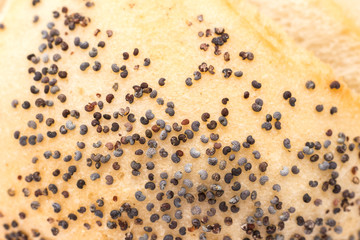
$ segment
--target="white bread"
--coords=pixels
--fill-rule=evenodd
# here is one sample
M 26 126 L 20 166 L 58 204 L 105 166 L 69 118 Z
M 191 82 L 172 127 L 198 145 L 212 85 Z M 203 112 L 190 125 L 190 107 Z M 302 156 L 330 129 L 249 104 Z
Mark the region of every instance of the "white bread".
M 236 3 L 218 0 L 180 1 L 96 1 L 94 6 L 87 8 L 83 0 L 42 1 L 33 7 L 29 1 L 13 0 L 7 9 L 3 21 L 6 29 L 0 31 L 0 162 L 0 224 L 10 224 L 9 229 L 0 228 L 1 238 L 20 232 L 35 240 L 33 229 L 39 231 L 41 237 L 48 239 L 123 239 L 131 233 L 134 239 L 152 239 L 155 233 L 158 239 L 237 239 L 254 238 L 258 231 L 264 239 L 312 239 L 316 236 L 340 239 L 357 238 L 359 233 L 359 174 L 355 167 L 359 166 L 358 145 L 360 108 L 359 96 L 351 92 L 343 81 L 336 82 L 331 69 L 307 51 L 299 48 L 281 31 L 261 18 L 255 10 L 245 2 Z M 40 45 L 48 42 L 41 37 L 49 22 L 54 22 L 68 48 L 60 44 L 39 52 Z M 144 82 L 157 92 L 157 98 L 163 98 L 165 103 L 161 105 L 147 93 L 130 104 L 125 98 L 128 93 L 134 94 L 133 86 Z M 47 82 L 45 77 L 27 70 L 32 66 L 37 72 L 56 63 L 62 73 L 53 75 L 44 71 L 50 79 L 57 79 L 58 92 L 45 94 Z M 73 31 L 64 25 L 65 14 L 61 13 L 63 5 L 68 7 L 68 16 L 76 12 L 91 19 L 83 28 L 78 23 Z M 214 56 L 214 28 L 222 28 L 230 35 L 227 41 L 221 48 L 221 55 Z M 122 144 L 123 154 L 109 149 L 125 135 L 137 140 L 136 132 L 148 143 Z M 194 80 L 194 73 L 203 62 L 215 67 L 215 74 L 203 72 L 200 80 Z M 156 154 L 152 155 L 145 132 L 150 129 L 157 143 Z M 130 124 L 131 117 L 113 117 L 113 113 L 127 107 L 137 120 Z M 162 118 L 172 129 L 165 140 L 161 140 L 165 135 L 155 122 Z M 197 128 L 193 121 L 200 121 L 200 131 L 187 132 L 189 139 L 176 146 L 184 131 Z M 128 76 L 113 72 L 111 67 L 114 63 L 127 66 Z M 92 157 L 92 153 L 112 156 L 109 162 L 95 166 L 99 159 Z M 202 184 L 208 189 L 205 201 L 199 202 L 197 188 Z M 44 135 L 43 141 L 32 145 L 24 137 Z M 323 146 L 300 160 L 297 152 L 311 153 L 317 140 Z M 281 131 L 274 128 L 280 124 L 274 118 L 265 124 L 267 113 L 279 119 L 281 111 Z M 37 98 L 53 101 L 54 106 L 36 107 L 43 102 Z M 220 135 L 205 143 L 201 141 L 201 134 L 208 138 L 211 133 Z M 212 37 L 199 37 L 198 32 L 211 29 Z M 74 45 L 75 37 L 80 37 L 81 46 L 90 45 L 86 50 Z M 240 151 L 235 147 L 228 153 L 234 139 L 242 144 Z M 121 217 L 112 220 L 110 213 L 122 210 Z M 248 60 L 239 56 L 240 51 L 253 52 L 254 58 L 247 52 Z M 224 114 L 229 123 L 223 127 L 218 120 Z M 224 78 L 222 71 L 227 68 L 233 71 L 229 78 Z M 209 176 L 203 180 L 199 176 L 199 170 L 206 170 Z M 93 58 L 88 55 L 93 46 L 99 54 Z M 291 91 L 293 98 L 284 100 L 284 91 Z M 213 207 L 217 213 L 206 220 L 207 213 Z M 102 64 L 99 71 L 92 70 L 96 60 Z M 209 159 L 215 146 L 220 148 L 211 156 L 219 160 L 214 167 L 215 159 Z M 49 53 L 49 63 L 42 62 L 43 53 Z M 157 213 L 161 219 L 153 223 L 149 219 Z M 91 65 L 83 72 L 80 67 L 84 61 Z M 202 43 L 210 44 L 207 51 L 199 50 Z M 207 111 L 211 117 L 205 123 L 201 118 Z M 194 84 L 188 87 L 184 82 L 189 76 Z M 318 187 L 309 187 L 309 181 L 318 181 Z M 146 209 L 148 202 L 155 205 L 150 213 Z M 150 66 L 144 66 L 144 58 L 151 58 Z M 165 86 L 159 86 L 159 78 L 166 78 Z M 75 112 L 69 115 L 67 111 L 76 110 L 81 115 L 77 120 Z M 239 166 L 238 161 L 247 158 L 248 164 Z M 57 52 L 62 58 L 55 63 L 53 57 Z M 333 143 L 326 149 L 323 143 L 329 139 Z M 328 181 L 332 183 L 323 192 L 322 185 Z M 230 61 L 224 61 L 225 52 L 230 52 Z M 211 176 L 218 172 L 222 178 L 218 181 Z M 321 104 L 325 109 L 317 113 L 315 107 Z M 175 116 L 170 116 L 172 105 L 169 101 L 174 103 Z M 120 230 L 119 224 L 128 223 L 126 230 Z M 79 148 L 77 142 L 87 143 L 85 149 Z M 182 187 L 190 194 L 180 197 Z M 211 131 L 214 122 L 207 127 L 211 120 L 217 122 L 217 127 Z M 168 182 L 164 190 L 160 189 L 160 182 Z M 173 203 L 176 198 L 181 199 L 181 207 Z M 20 131 L 20 140 L 14 138 L 15 131 Z M 11 103 L 15 98 L 19 103 L 15 109 Z M 151 161 L 156 165 L 154 169 L 145 165 Z M 53 19 L 55 9 L 60 13 L 59 18 Z M 98 47 L 99 41 L 105 41 L 105 48 Z M 237 71 L 243 71 L 243 77 L 234 76 Z M 218 167 L 225 161 L 228 165 L 222 170 Z M 128 60 L 123 60 L 124 51 L 130 55 Z M 81 130 L 81 125 L 87 125 L 88 133 Z M 34 15 L 40 16 L 37 23 L 32 22 Z M 181 228 L 186 228 L 186 235 L 180 236 Z M 161 201 L 157 195 L 162 192 L 166 194 Z M 76 211 L 81 207 L 86 207 L 86 213 Z M 182 211 L 182 219 L 178 219 L 177 209 Z M 93 111 L 88 104 L 97 102 Z M 134 48 L 139 48 L 139 54 L 133 55 Z M 105 126 L 112 128 L 108 133 L 104 133 Z M 137 190 L 147 197 L 143 202 L 143 195 L 136 195 Z M 250 95 L 246 100 L 243 96 L 246 90 Z M 47 188 L 47 195 L 37 196 Z M 323 163 L 325 155 L 331 163 Z M 223 97 L 229 99 L 226 105 L 222 101 Z M 100 127 L 96 125 L 101 112 Z M 26 110 L 26 100 L 32 105 Z M 248 224 L 254 219 L 258 221 L 254 225 Z M 39 55 L 40 63 L 33 64 Z M 90 212 L 92 204 L 97 212 Z M 56 168 L 61 173 L 54 177 Z M 176 223 L 165 223 L 169 218 Z M 307 141 L 311 149 L 304 148 Z M 177 171 L 183 172 L 181 180 Z M 74 175 L 68 180 L 69 171 Z M 112 102 L 108 94 L 114 94 Z M 101 31 L 94 37 L 97 28 Z M 132 210 L 124 206 L 127 202 Z M 139 215 L 134 217 L 135 208 Z M 117 92 L 113 87 L 118 84 Z
M 329 64 L 334 69 L 334 73 L 337 79 L 343 78 L 351 88 L 360 92 L 360 19 L 359 15 L 360 9 L 360 2 L 356 0 L 306 0 L 302 1 L 296 0 L 279 0 L 275 1 L 259 0 L 247 0 L 259 8 L 260 12 L 273 20 L 283 28 L 288 34 L 292 36 L 297 43 L 311 51 L 323 61 Z

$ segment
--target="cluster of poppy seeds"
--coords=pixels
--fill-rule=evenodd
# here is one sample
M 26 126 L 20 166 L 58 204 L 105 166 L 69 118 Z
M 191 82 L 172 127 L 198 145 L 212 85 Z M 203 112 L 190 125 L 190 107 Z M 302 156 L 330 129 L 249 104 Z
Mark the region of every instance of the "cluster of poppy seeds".
M 51 170 L 52 177 L 67 182 L 74 177 L 76 188 L 72 191 L 82 191 L 94 182 L 102 182 L 104 188 L 118 184 L 117 172 L 123 169 L 120 159 L 124 156 L 127 145 L 139 146 L 132 156 L 142 156 L 141 161 L 131 160 L 129 175 L 146 181 L 143 188 L 135 191 L 133 198 L 139 202 L 149 201 L 143 209 L 129 202 L 121 202 L 116 195 L 111 201 L 118 202 L 118 207 L 106 212 L 103 208 L 109 201 L 101 197 L 86 206 L 80 206 L 61 219 L 55 218 L 58 214 L 68 210 L 62 207 L 62 201 L 71 201 L 71 194 L 62 185 L 52 182 L 31 192 L 28 188 L 21 189 L 25 198 L 32 197 L 27 211 L 18 213 L 20 221 L 50 203 L 55 217 L 48 217 L 49 230 L 54 237 L 61 236 L 61 232 L 72 227 L 72 221 L 81 222 L 86 230 L 98 227 L 124 232 L 125 239 L 157 239 L 172 240 L 189 239 L 186 235 L 199 231 L 199 239 L 205 240 L 211 234 L 216 235 L 216 239 L 231 240 L 231 236 L 222 236 L 222 230 L 231 225 L 241 212 L 240 205 L 245 201 L 250 201 L 254 206 L 253 214 L 246 217 L 239 229 L 249 236 L 243 239 L 285 239 L 281 232 L 286 230 L 286 221 L 294 221 L 303 231 L 295 234 L 292 239 L 306 239 L 305 235 L 318 232 L 315 239 L 328 239 L 328 232 L 342 233 L 342 227 L 336 220 L 325 215 L 331 210 L 334 214 L 348 211 L 356 195 L 336 182 L 339 177 L 338 166 L 349 161 L 348 152 L 359 148 L 360 136 L 352 140 L 343 133 L 338 133 L 335 151 L 341 155 L 339 163 L 330 149 L 331 140 L 306 142 L 300 151 L 293 150 L 290 138 L 285 138 L 278 148 L 296 155 L 299 160 L 312 162 L 321 171 L 329 171 L 330 178 L 322 183 L 310 178 L 308 191 L 299 200 L 307 204 L 321 205 L 322 201 L 312 196 L 312 189 L 317 188 L 324 192 L 330 191 L 338 196 L 340 204 L 315 219 L 306 219 L 289 203 L 283 203 L 276 193 L 281 191 L 281 183 L 269 184 L 270 178 L 266 173 L 271 164 L 256 148 L 256 139 L 250 135 L 242 140 L 233 139 L 229 145 L 220 142 L 221 136 L 212 130 L 227 127 L 230 112 L 226 105 L 232 100 L 226 97 L 221 100 L 222 108 L 216 117 L 207 112 L 202 113 L 198 120 L 183 119 L 170 123 L 156 116 L 150 108 L 143 114 L 132 112 L 129 106 L 142 98 L 149 97 L 165 108 L 165 113 L 171 117 L 176 116 L 176 104 L 159 97 L 155 88 L 144 81 L 134 86 L 124 97 L 116 93 L 119 87 L 118 82 L 113 85 L 114 93 L 105 93 L 105 101 L 95 101 L 82 105 L 90 121 L 77 124 L 77 119 L 81 119 L 79 110 L 64 108 L 62 112 L 63 121 L 58 129 L 54 129 L 57 124 L 53 118 L 37 113 L 36 120 L 27 120 L 27 126 L 35 131 L 44 120 L 48 130 L 45 134 L 24 135 L 16 129 L 13 136 L 23 146 L 40 144 L 46 138 L 59 138 L 73 131 L 80 136 L 86 136 L 91 128 L 95 128 L 97 134 L 118 134 L 119 138 L 106 142 L 77 142 L 74 152 L 70 154 L 56 150 L 46 150 L 41 156 L 47 160 L 56 159 L 67 165 L 67 172 L 56 168 Z M 13 100 L 11 104 L 14 109 L 20 105 L 24 111 L 33 108 L 50 108 L 56 104 L 64 104 L 70 96 L 64 95 L 58 82 L 72 78 L 65 69 L 61 69 L 55 62 L 61 62 L 61 53 L 79 47 L 92 59 L 97 57 L 106 46 L 106 41 L 100 41 L 93 47 L 85 39 L 75 36 L 73 42 L 66 42 L 53 22 L 49 22 L 41 33 L 44 43 L 37 47 L 39 52 L 27 54 L 27 58 L 34 66 L 27 69 L 36 85 L 30 87 L 31 94 L 45 96 L 56 95 L 57 101 L 39 97 L 34 102 Z M 223 61 L 228 62 L 235 58 L 252 62 L 255 58 L 254 52 L 244 51 L 234 54 L 222 52 L 221 47 L 231 38 L 222 26 L 198 32 L 199 39 L 207 39 L 200 46 L 200 51 L 207 51 L 211 46 L 216 56 L 223 55 Z M 262 114 L 262 108 L 267 103 L 259 97 L 249 103 L 249 108 L 260 117 L 265 120 L 258 130 L 270 131 L 273 127 L 279 131 L 283 114 L 278 111 Z M 98 61 L 86 62 L 79 64 L 79 71 L 109 71 L 123 79 L 129 78 L 129 66 L 117 63 L 107 66 Z M 54 11 L 52 16 L 56 19 L 63 17 L 65 26 L 70 30 L 69 35 L 77 27 L 85 27 L 91 23 L 90 19 L 78 13 L 70 14 L 64 6 L 60 12 Z M 30 234 L 19 230 L 19 223 L 15 219 L 11 222 L 3 224 L 6 239 L 28 239 L 41 237 L 41 233 L 34 228 Z M 246 188 L 239 180 L 245 173 L 251 183 L 259 182 L 262 188 L 266 187 L 275 192 L 274 198 L 265 205 L 259 202 L 257 188 Z M 152 172 L 156 167 L 156 157 L 176 166 L 181 162 L 190 159 L 195 163 L 188 163 L 173 174 L 165 170 L 157 176 Z M 185 77 L 185 84 L 190 87 L 205 74 L 215 75 L 215 67 L 204 62 L 198 66 L 192 77 Z M 24 180 L 33 186 L 42 181 L 42 175 L 47 174 L 41 170 L 26 174 Z M 232 77 L 241 78 L 244 73 L 239 69 L 224 68 L 218 72 L 225 80 Z M 290 177 L 301 173 L 301 169 L 296 165 L 279 168 L 281 177 Z M 204 152 L 195 147 L 185 151 L 181 146 L 186 142 L 197 138 L 208 148 Z M 197 161 L 205 161 L 210 169 L 215 169 L 213 174 L 203 168 L 197 172 L 197 179 L 188 177 Z M 261 92 L 262 82 L 254 79 L 243 94 L 243 99 L 248 99 L 251 90 Z M 292 107 L 296 107 L 296 97 L 288 90 L 279 94 Z M 132 58 L 139 58 L 140 51 L 137 47 L 130 52 L 123 52 L 121 57 L 124 63 Z M 107 106 L 118 100 L 125 106 L 114 112 L 106 112 Z M 158 237 L 156 230 L 158 224 L 164 225 L 173 233 Z M 134 69 L 151 67 L 151 58 L 144 58 Z M 96 221 L 96 225 L 82 220 L 82 215 L 88 211 Z M 91 168 L 92 174 L 81 178 L 76 174 L 84 167 Z M 132 133 L 137 121 L 147 129 L 142 133 Z M 315 83 L 309 79 L 304 85 L 309 92 L 315 89 Z M 359 167 L 352 167 L 353 184 L 359 184 L 359 178 L 355 176 Z M 247 159 L 240 154 L 241 149 L 250 152 L 255 160 Z M 103 166 L 109 166 L 110 172 L 104 176 L 97 171 Z M 339 81 L 333 81 L 329 87 L 334 91 L 341 87 Z M 51 200 L 51 195 L 61 194 L 64 200 L 56 202 Z M 165 87 L 166 79 L 159 75 L 158 87 Z M 115 32 L 105 29 L 108 42 Z M 162 142 L 168 142 L 174 147 L 167 149 L 161 147 Z M 212 220 L 212 216 L 223 216 L 223 221 L 217 222 Z M 322 112 L 324 108 L 321 103 L 315 106 L 316 112 Z M 227 200 L 223 194 L 230 190 L 233 196 Z M 182 220 L 184 215 L 191 216 L 191 223 Z M 16 192 L 9 187 L 8 194 L 12 198 Z M 40 196 L 50 198 L 48 202 L 39 201 Z M 91 148 L 90 156 L 83 153 L 85 148 Z M 49 53 L 52 49 L 59 51 L 50 58 Z M 196 18 L 200 23 L 205 20 L 202 14 Z M 331 107 L 330 114 L 337 113 L 337 107 Z M 95 150 L 103 147 L 109 150 L 102 153 Z M 93 36 L 98 36 L 103 30 L 97 29 Z M 41 62 L 46 66 L 40 69 L 35 67 Z M 36 164 L 39 158 L 34 156 L 31 163 Z M 148 192 L 154 192 L 156 197 L 152 200 Z M 325 135 L 330 138 L 333 133 L 330 129 Z M 190 204 L 189 212 L 181 206 Z M 94 3 L 86 2 L 86 7 L 93 7 Z M 135 236 L 134 229 L 143 235 Z M 323 155 L 319 153 L 321 149 L 327 152 Z M 33 0 L 34 6 L 40 1 Z M 4 25 L 0 23 L 0 29 L 4 29 Z M 277 218 L 270 217 L 278 213 Z

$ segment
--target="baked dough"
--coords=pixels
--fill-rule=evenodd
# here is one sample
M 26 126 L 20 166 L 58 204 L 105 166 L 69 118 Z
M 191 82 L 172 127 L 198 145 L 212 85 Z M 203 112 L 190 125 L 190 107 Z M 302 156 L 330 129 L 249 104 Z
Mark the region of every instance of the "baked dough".
M 360 7 L 360 2 L 356 0 L 307 0 L 303 1 L 291 0 L 268 1 L 264 0 L 248 0 L 248 2 L 256 5 L 260 10 L 261 14 L 265 15 L 273 20 L 277 23 L 301 46 L 313 52 L 319 58 L 330 65 L 334 70 L 335 77 L 338 79 L 343 78 L 346 83 L 353 89 L 359 93 L 360 89 L 360 19 L 359 15 Z
M 0 187 L 1 235 L 4 239 L 26 236 L 30 239 L 156 239 L 218 239 L 310 239 L 317 237 L 344 239 L 359 237 L 359 139 L 360 127 L 358 123 L 360 113 L 359 96 L 352 93 L 343 81 L 336 81 L 330 68 L 305 50 L 299 48 L 283 33 L 263 20 L 252 7 L 241 1 L 236 4 L 221 0 L 147 1 L 126 0 L 116 1 L 94 1 L 94 5 L 81 1 L 41 1 L 33 6 L 29 1 L 13 0 L 9 5 L 3 19 L 5 27 L 0 33 L 0 120 Z M 51 49 L 42 45 L 52 41 L 46 34 L 55 35 Z M 34 15 L 40 18 L 33 23 Z M 83 206 L 87 212 L 80 213 Z

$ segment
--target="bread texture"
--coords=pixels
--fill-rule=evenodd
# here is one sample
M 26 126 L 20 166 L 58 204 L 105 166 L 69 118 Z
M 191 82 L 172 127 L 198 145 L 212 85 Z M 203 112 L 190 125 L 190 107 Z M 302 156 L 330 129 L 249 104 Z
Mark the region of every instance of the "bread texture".
M 360 19 L 359 15 L 360 7 L 359 1 L 349 0 L 307 0 L 303 1 L 291 0 L 270 1 L 262 0 L 249 0 L 249 2 L 257 6 L 260 10 L 260 12 L 273 20 L 283 28 L 287 33 L 293 37 L 295 41 L 303 47 L 313 52 L 319 58 L 330 65 L 334 70 L 335 77 L 338 79 L 343 78 L 351 88 L 359 92 L 360 88 Z
M 4 29 L 0 29 L 0 117 L 0 185 L 1 239 L 203 239 L 310 239 L 314 238 L 355 239 L 359 237 L 359 157 L 360 111 L 359 96 L 353 93 L 341 79 L 337 81 L 330 67 L 297 45 L 275 26 L 266 22 L 253 7 L 243 1 L 200 0 L 196 1 L 141 1 L 133 0 L 84 2 L 71 0 L 35 2 L 12 0 L 4 14 Z

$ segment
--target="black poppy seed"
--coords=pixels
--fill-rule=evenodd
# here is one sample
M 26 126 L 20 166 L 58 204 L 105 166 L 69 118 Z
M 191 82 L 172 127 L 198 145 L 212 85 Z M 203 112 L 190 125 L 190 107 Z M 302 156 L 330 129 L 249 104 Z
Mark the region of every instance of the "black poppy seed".
M 221 36 L 219 37 L 215 37 L 212 39 L 212 43 L 217 46 L 221 46 L 225 43 L 223 38 Z
M 60 37 L 56 37 L 55 42 L 55 44 L 56 46 L 61 44 L 63 41 L 64 40 Z
M 19 103 L 18 100 L 14 99 L 13 101 L 12 99 L 11 106 L 14 108 L 16 108 Z
M 288 175 L 289 173 L 289 168 L 285 166 L 284 166 L 282 170 L 280 171 L 280 175 L 284 177 Z
M 55 227 L 53 227 L 52 226 L 51 231 L 53 235 L 54 236 L 58 235 L 59 231 L 59 229 Z
M 95 61 L 93 67 L 92 67 L 94 71 L 99 71 L 101 68 L 101 63 L 99 61 Z
M 256 89 L 260 89 L 262 85 L 262 84 L 255 80 L 253 80 L 251 84 L 252 84 L 252 86 Z
M 59 94 L 57 97 L 60 102 L 63 103 L 65 102 L 67 98 L 66 95 L 62 94 Z
M 49 85 L 45 85 L 44 88 L 44 93 L 47 94 L 49 93 L 50 87 Z M 46 103 L 46 102 L 45 101 L 45 103 Z
M 231 173 L 227 173 L 226 175 L 225 173 L 224 179 L 225 183 L 229 184 L 233 178 L 233 174 Z
M 232 168 L 231 173 L 233 176 L 239 176 L 242 172 L 241 168 L 237 167 L 239 168 Z
M 106 101 L 109 103 L 111 103 L 114 98 L 114 95 L 112 94 L 108 94 L 106 97 Z
M 47 126 L 51 126 L 55 121 L 53 118 L 48 118 L 48 120 L 47 118 L 45 122 Z M 41 116 L 41 119 L 43 119 L 43 116 Z
M 315 89 L 315 84 L 312 80 L 308 80 L 310 81 L 307 81 L 305 85 L 307 89 Z
M 207 124 L 207 128 L 211 130 L 215 129 L 217 126 L 217 122 L 213 120 L 212 120 Z
M 42 45 L 41 43 L 39 47 L 38 48 L 39 52 L 42 52 L 40 53 L 44 52 L 47 47 L 47 46 L 44 42 Z
M 266 117 L 265 118 L 267 122 L 271 122 L 272 120 L 272 116 L 270 114 L 266 114 Z
M 320 142 L 318 141 L 316 141 L 315 144 L 315 148 L 316 150 L 320 150 L 322 146 Z
M 144 66 L 149 66 L 151 62 L 149 58 L 145 58 L 144 61 Z
M 54 154 L 52 156 L 54 159 L 59 159 L 61 155 L 61 153 L 60 152 L 56 150 L 55 152 L 54 150 Z M 51 157 L 51 152 L 50 151 L 50 155 Z M 45 157 L 45 152 L 44 155 Z
M 69 180 L 70 178 L 71 180 L 71 174 L 69 173 L 64 173 L 62 177 L 65 182 Z
M 315 186 L 316 188 L 318 186 L 318 182 L 316 181 L 310 180 L 309 182 L 309 186 L 314 188 Z
M 112 71 L 116 73 L 117 73 L 121 70 L 120 69 L 117 64 L 112 64 L 111 67 Z
M 66 134 L 68 132 L 64 125 L 61 125 L 59 131 L 61 134 Z
M 105 47 L 105 42 L 104 41 L 100 41 L 97 46 L 103 48 Z
M 53 203 L 52 206 L 54 208 L 54 212 L 57 213 L 59 213 L 61 211 L 61 207 L 60 204 L 56 203 Z
M 103 218 L 103 212 L 100 210 L 95 210 L 94 213 L 94 215 L 100 218 Z
M 97 56 L 98 54 L 98 50 L 97 49 L 93 47 L 89 52 L 89 56 L 93 58 Z
M 20 135 L 20 131 L 15 131 L 13 135 L 15 139 L 19 139 Z
M 55 138 L 57 135 L 56 131 L 48 131 L 47 134 L 48 137 L 51 138 Z
M 286 149 L 290 149 L 291 147 L 290 139 L 287 138 L 283 140 L 283 144 Z
M 85 144 L 84 142 L 77 142 L 77 147 L 80 149 L 84 149 L 86 145 Z
M 83 179 L 79 179 L 77 182 L 77 184 L 76 184 L 79 189 L 83 189 L 83 188 L 86 184 L 84 180 Z
M 333 191 L 333 193 L 337 194 L 341 192 L 341 186 L 339 184 L 335 184 Z
M 76 166 L 72 165 L 73 166 L 69 166 L 68 171 L 72 176 L 77 170 Z M 70 158 L 72 157 L 69 155 L 67 155 L 71 157 Z
M 112 210 L 110 213 L 110 215 L 112 219 L 116 219 L 120 217 L 121 215 L 121 211 L 117 210 Z
M 245 165 L 244 169 L 247 171 L 251 170 L 252 166 L 252 164 L 250 163 L 245 163 Z
M 89 47 L 89 43 L 87 41 L 83 42 L 82 41 L 81 43 L 79 38 L 75 38 L 74 42 L 75 46 L 80 46 L 81 49 L 87 49 Z
M 306 193 L 306 194 L 303 195 L 303 200 L 305 203 L 309 203 L 311 200 L 311 199 L 310 195 Z
M 82 71 L 84 71 L 91 65 L 87 62 L 83 62 L 82 64 L 81 62 L 80 69 Z
M 100 175 L 97 173 L 93 173 L 90 175 L 90 179 L 93 181 L 95 181 L 95 180 L 100 178 Z
M 221 102 L 224 106 L 225 105 L 228 103 L 229 99 L 230 98 L 224 97 L 226 98 L 222 98 Z
M 246 52 L 242 51 L 239 53 L 239 56 L 243 59 L 241 60 L 249 59 L 247 60 L 252 61 L 254 58 L 254 54 L 250 52 Z
M 297 155 L 298 158 L 300 159 L 304 159 L 304 157 L 305 157 L 303 152 L 301 151 L 299 151 Z
M 76 221 L 77 220 L 77 216 L 75 214 L 71 213 L 69 215 L 68 213 L 68 218 L 71 220 Z
M 220 116 L 218 120 L 221 125 L 223 126 L 227 126 L 228 122 L 226 118 L 224 116 Z
M 166 113 L 170 116 L 174 116 L 175 114 L 175 112 L 173 108 L 168 107 L 167 109 L 166 107 L 165 113 Z
M 224 73 L 224 78 L 229 78 L 232 74 L 232 70 L 228 68 L 224 68 L 222 71 L 223 75 Z
M 46 101 L 44 99 L 40 98 L 39 98 L 37 100 L 36 98 L 35 105 L 38 107 L 45 107 L 46 105 Z
M 42 134 L 40 132 L 37 137 L 37 141 L 38 143 L 42 142 L 44 138 Z
M 23 109 L 29 109 L 31 105 L 30 102 L 26 101 L 25 100 L 22 104 Z
M 156 187 L 154 183 L 152 182 L 147 182 L 145 185 L 145 189 L 147 189 L 154 190 Z
M 265 103 L 264 102 L 261 98 L 257 98 L 256 100 L 255 98 L 255 103 L 261 106 Z
M 31 120 L 30 121 L 29 120 L 27 124 L 29 128 L 36 129 L 37 127 L 37 125 L 35 121 Z
M 269 177 L 265 176 L 261 176 L 263 177 L 260 177 L 259 181 L 261 185 L 264 185 L 269 179 Z
M 334 81 L 330 83 L 330 89 L 339 89 L 340 87 L 340 83 L 338 81 Z
M 33 85 L 30 87 L 30 92 L 33 94 L 38 94 L 39 93 L 39 89 L 37 88 Z
M 259 169 L 261 172 L 265 172 L 267 170 L 268 164 L 265 162 L 263 162 L 259 164 Z
M 256 102 L 252 104 L 252 109 L 256 112 L 260 112 L 262 108 L 263 104 L 263 100 L 259 98 L 258 98 L 254 101 Z
M 187 86 L 192 86 L 193 82 L 192 84 L 192 79 L 190 78 L 186 78 L 185 83 Z
M 50 86 L 49 85 L 45 85 L 44 88 L 44 93 L 47 94 L 48 94 L 50 90 Z M 55 86 L 58 88 L 59 88 L 60 87 Z M 47 101 L 44 103 L 47 103 L 48 99 Z M 58 91 L 60 89 L 56 90 Z M 56 92 L 57 91 L 53 92 L 56 93 Z
M 158 84 L 161 86 L 164 86 L 165 84 L 166 79 L 165 78 L 161 78 L 158 80 Z
M 292 97 L 289 99 L 289 103 L 293 108 L 295 106 L 296 98 Z
M 292 166 L 291 170 L 293 174 L 298 174 L 300 171 L 298 167 L 296 166 Z
M 210 114 L 208 113 L 203 113 L 201 116 L 202 121 L 207 122 L 207 121 L 210 117 Z
M 61 45 L 61 50 L 66 51 L 67 51 L 69 47 L 67 43 L 63 41 L 62 43 L 61 41 L 60 47 Z
M 337 107 L 333 107 L 335 106 L 331 107 L 330 112 L 331 115 L 335 114 L 335 112 L 336 114 L 338 110 Z
M 86 208 L 84 207 L 80 207 L 77 211 L 82 214 L 86 212 Z
M 33 18 L 33 23 L 37 23 L 39 20 L 39 16 L 37 15 L 36 14 Z M 4 28 L 4 26 L 1 28 L 1 23 L 0 25 L 0 29 L 2 29 Z
M 80 125 L 80 133 L 81 135 L 85 135 L 88 131 L 88 127 L 85 125 Z
M 324 108 L 322 104 L 319 104 L 318 106 L 317 104 L 315 108 L 317 112 L 322 112 Z
M 32 201 L 30 205 L 33 210 L 37 210 L 40 206 L 40 203 L 37 201 L 33 201 L 33 203 Z
M 139 54 L 139 49 L 137 48 L 136 47 L 133 51 L 133 55 L 136 56 Z
M 283 98 L 286 100 L 290 98 L 291 98 L 292 95 L 290 91 L 285 91 L 283 94 Z
M 58 187 L 57 189 L 56 185 L 52 184 L 49 184 L 48 189 L 54 194 L 56 194 L 58 191 Z
M 157 214 L 152 214 L 150 217 L 150 221 L 153 222 L 155 222 L 160 219 L 159 215 Z
M 268 131 L 272 129 L 272 124 L 269 122 L 265 122 L 261 125 L 261 129 L 262 128 Z
M 237 77 L 242 77 L 243 76 L 243 72 L 241 71 L 237 71 L 233 74 Z
M 59 54 L 54 54 L 53 56 L 53 60 L 54 62 L 58 62 L 61 58 L 61 55 Z
M 80 39 L 79 37 L 75 37 L 74 40 L 74 45 L 76 46 L 80 46 L 80 42 L 81 44 Z

